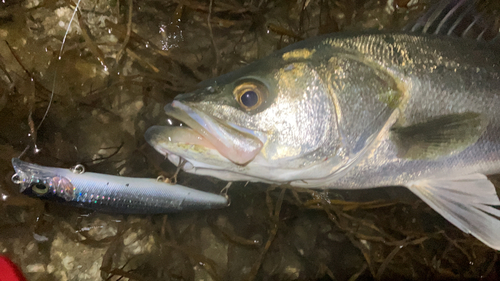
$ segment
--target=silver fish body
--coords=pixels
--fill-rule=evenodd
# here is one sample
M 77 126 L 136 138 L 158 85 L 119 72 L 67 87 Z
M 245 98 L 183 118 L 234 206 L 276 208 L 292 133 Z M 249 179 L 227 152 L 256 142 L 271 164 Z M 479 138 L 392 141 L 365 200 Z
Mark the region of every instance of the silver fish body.
M 314 187 L 349 188 L 368 188 L 377 185 L 389 185 L 400 184 L 426 174 L 446 173 L 457 166 L 470 170 L 489 174 L 498 172 L 499 147 L 496 142 L 499 113 L 496 109 L 500 104 L 498 93 L 500 86 L 500 57 L 488 45 L 471 40 L 435 36 L 394 33 L 388 34 L 330 35 L 300 42 L 237 71 L 203 83 L 205 87 L 193 93 L 178 96 L 173 103 L 165 107 L 167 114 L 179 119 L 200 133 L 198 139 L 218 132 L 198 124 L 223 123 L 230 127 L 246 128 L 250 137 L 263 143 L 262 148 L 252 159 L 242 165 L 221 155 L 222 149 L 205 149 L 207 145 L 199 145 L 190 140 L 180 146 L 178 127 L 153 127 L 146 134 L 146 139 L 160 152 L 169 154 L 175 164 L 180 156 L 195 164 L 188 172 L 219 177 L 228 180 L 246 180 L 278 183 L 287 182 Z M 451 150 L 452 157 L 438 158 L 411 159 L 397 156 L 397 150 L 390 140 L 390 128 L 412 126 L 441 116 L 477 112 L 487 117 L 488 126 L 480 140 L 459 153 Z M 246 112 L 234 101 L 233 89 L 239 82 L 250 79 L 257 80 L 266 85 L 270 93 L 267 108 L 258 113 Z M 196 147 L 197 153 L 189 149 Z M 186 114 L 186 110 L 196 113 Z M 222 138 L 227 134 L 216 135 Z
M 333 66 L 341 68 L 342 75 L 353 77 L 345 84 L 330 75 L 327 80 L 341 91 L 335 91 L 338 130 L 345 140 L 348 159 L 340 172 L 319 179 L 304 179 L 307 183 L 297 181 L 296 185 L 315 186 L 326 186 L 332 188 L 369 188 L 375 186 L 400 185 L 423 178 L 437 178 L 474 173 L 493 174 L 500 172 L 500 92 L 500 56 L 496 49 L 484 43 L 456 38 L 423 35 L 401 34 L 367 34 L 357 36 L 325 39 L 321 44 L 334 46 L 349 54 L 357 54 L 357 59 L 335 57 Z M 446 116 L 460 116 L 471 112 L 480 114 L 482 128 L 475 136 L 464 136 L 467 147 L 442 151 L 438 148 L 435 155 L 425 155 L 401 156 L 401 149 L 392 139 L 393 128 L 418 126 Z M 379 81 L 367 85 L 363 83 L 364 76 L 373 79 L 372 69 L 365 72 L 359 64 L 369 65 L 381 73 L 375 74 L 387 84 L 387 94 L 380 91 L 385 85 Z M 427 128 L 422 125 L 421 130 L 435 130 L 430 133 L 420 132 L 428 138 L 440 128 Z M 453 139 L 436 141 L 441 145 L 449 145 Z
M 21 186 L 21 192 L 43 198 L 55 200 L 74 206 L 105 212 L 127 214 L 152 214 L 220 208 L 228 206 L 228 199 L 222 196 L 189 188 L 176 184 L 169 184 L 153 179 L 124 177 L 87 172 L 77 173 L 67 169 L 47 167 L 25 162 L 14 157 L 12 163 L 16 173 L 12 179 Z
M 236 71 L 203 83 L 198 91 L 179 96 L 165 108 L 167 114 L 181 121 L 191 128 L 153 126 L 146 133 L 146 140 L 175 164 L 182 157 L 189 162 L 184 171 L 233 181 L 237 180 L 282 183 L 314 188 L 358 189 L 397 185 L 406 186 L 448 220 L 493 248 L 500 249 L 500 211 L 492 207 L 500 204 L 493 186 L 485 175 L 500 173 L 500 110 L 500 54 L 495 46 L 473 40 L 423 34 L 392 33 L 328 35 L 299 42 Z

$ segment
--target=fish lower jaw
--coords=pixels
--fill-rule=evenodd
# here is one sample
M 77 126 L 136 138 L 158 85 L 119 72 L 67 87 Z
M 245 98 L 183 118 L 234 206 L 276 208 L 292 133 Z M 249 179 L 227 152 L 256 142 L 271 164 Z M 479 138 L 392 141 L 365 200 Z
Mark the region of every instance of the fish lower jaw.
M 183 170 L 193 173 L 196 167 L 201 167 L 218 168 L 214 165 L 205 164 L 202 160 L 201 162 L 189 157 L 189 155 L 193 155 L 197 156 L 202 155 L 209 160 L 223 162 L 230 162 L 222 156 L 220 154 L 216 149 L 210 148 L 200 145 L 184 143 L 177 143 L 159 142 L 153 145 L 155 150 L 162 155 L 163 155 L 171 162 L 178 167 L 184 160 Z

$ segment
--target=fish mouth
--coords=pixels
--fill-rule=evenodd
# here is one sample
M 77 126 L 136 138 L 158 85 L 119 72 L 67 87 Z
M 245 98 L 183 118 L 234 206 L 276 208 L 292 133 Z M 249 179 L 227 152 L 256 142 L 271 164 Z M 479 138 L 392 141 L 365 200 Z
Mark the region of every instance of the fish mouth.
M 176 154 L 184 158 L 189 159 L 189 154 L 197 150 L 215 150 L 222 156 L 235 164 L 244 166 L 254 159 L 260 152 L 263 147 L 264 140 L 258 137 L 258 133 L 223 120 L 218 119 L 208 115 L 204 112 L 191 107 L 176 100 L 164 107 L 166 114 L 178 120 L 188 126 L 154 126 L 148 129 L 145 134 L 146 141 L 158 151 L 163 154 Z M 179 149 L 187 145 L 190 149 Z

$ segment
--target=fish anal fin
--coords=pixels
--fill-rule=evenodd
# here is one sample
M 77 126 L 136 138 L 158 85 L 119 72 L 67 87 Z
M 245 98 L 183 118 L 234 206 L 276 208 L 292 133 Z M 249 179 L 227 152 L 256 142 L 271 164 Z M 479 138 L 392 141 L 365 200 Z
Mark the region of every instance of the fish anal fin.
M 500 206 L 500 201 L 496 193 L 494 186 L 485 175 L 476 173 L 463 176 L 458 176 L 454 178 L 427 179 L 411 182 L 406 185 L 410 190 L 442 216 L 461 230 L 474 236 L 488 246 L 496 250 L 500 250 L 500 210 L 493 206 Z
M 488 119 L 482 114 L 471 112 L 464 113 L 445 115 L 420 123 L 404 127 L 395 127 L 391 128 L 391 139 L 397 146 L 399 157 L 409 159 L 426 159 L 433 160 L 444 156 L 448 156 L 462 151 L 469 146 L 475 143 L 483 133 L 488 123 Z

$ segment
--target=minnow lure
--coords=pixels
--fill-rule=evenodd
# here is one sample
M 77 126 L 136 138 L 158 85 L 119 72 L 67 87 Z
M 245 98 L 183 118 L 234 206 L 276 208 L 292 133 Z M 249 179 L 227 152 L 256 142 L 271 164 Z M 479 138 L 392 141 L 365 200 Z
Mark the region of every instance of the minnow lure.
M 136 178 L 116 176 L 89 172 L 84 172 L 83 166 L 76 166 L 76 168 L 70 169 L 47 167 L 22 161 L 17 158 L 12 158 L 12 164 L 16 172 L 12 177 L 13 182 L 20 185 L 20 191 L 24 194 L 41 198 L 55 200 L 71 205 L 103 212 L 129 214 L 152 214 L 222 208 L 228 206 L 228 199 L 223 196 L 193 189 L 177 184 L 171 184 L 148 178 Z

